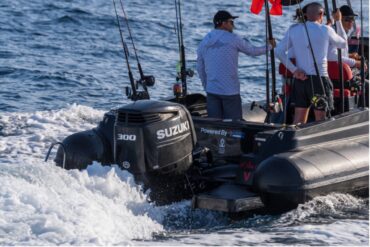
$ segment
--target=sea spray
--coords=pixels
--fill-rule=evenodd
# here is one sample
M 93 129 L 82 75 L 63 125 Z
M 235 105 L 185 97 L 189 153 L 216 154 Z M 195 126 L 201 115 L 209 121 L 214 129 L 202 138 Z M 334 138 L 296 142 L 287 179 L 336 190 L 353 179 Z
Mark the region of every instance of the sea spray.
M 152 204 L 148 203 L 145 195 L 133 181 L 132 175 L 115 167 L 104 167 L 96 162 L 85 171 L 72 170 L 67 171 L 53 165 L 27 164 L 19 164 L 3 165 L 0 175 L 0 222 L 6 223 L 0 225 L 0 245 L 31 245 L 35 244 L 62 245 L 96 244 L 98 245 L 129 244 L 132 239 L 151 239 L 153 234 L 164 230 L 161 224 L 162 212 Z

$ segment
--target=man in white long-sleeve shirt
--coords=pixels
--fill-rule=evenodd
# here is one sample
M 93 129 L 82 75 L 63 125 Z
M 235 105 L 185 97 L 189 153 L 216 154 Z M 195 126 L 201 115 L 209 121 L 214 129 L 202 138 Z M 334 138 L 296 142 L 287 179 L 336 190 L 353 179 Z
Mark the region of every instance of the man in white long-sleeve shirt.
M 353 24 L 355 19 L 355 16 L 357 16 L 349 6 L 345 5 L 343 5 L 338 11 L 338 18 L 335 18 L 335 22 L 337 30 L 337 34 L 341 37 L 346 40 L 348 40 L 348 36 L 347 33 L 353 28 Z M 358 54 L 352 57 L 350 55 L 348 52 L 348 43 L 344 49 L 342 49 L 342 62 L 348 65 L 352 68 L 360 68 L 361 64 L 361 61 L 357 59 L 359 59 Z M 337 61 L 338 59 L 337 47 L 331 47 L 330 45 L 328 55 L 328 61 Z
M 280 61 L 292 72 L 295 79 L 294 86 L 293 96 L 295 103 L 295 108 L 294 123 L 306 123 L 310 107 L 313 103 L 313 98 L 322 97 L 326 99 L 329 109 L 314 108 L 314 112 L 316 121 L 325 119 L 327 110 L 333 109 L 333 85 L 328 77 L 327 64 L 327 57 L 329 44 L 337 48 L 345 48 L 346 44 L 346 40 L 337 35 L 332 28 L 322 24 L 324 14 L 324 10 L 321 4 L 314 2 L 308 5 L 307 10 L 307 20 L 306 24 L 309 36 L 307 34 L 303 23 L 294 24 L 290 27 L 282 41 L 278 45 L 275 52 Z M 292 48 L 296 58 L 296 65 L 293 64 L 288 57 L 287 51 Z M 310 39 L 319 74 L 317 75 L 311 50 L 308 38 Z
M 229 12 L 221 10 L 216 13 L 213 20 L 215 29 L 208 33 L 199 45 L 197 52 L 197 71 L 207 95 L 207 105 L 208 117 L 223 119 L 242 119 L 242 107 L 240 93 L 240 83 L 238 77 L 238 56 L 239 52 L 249 55 L 255 56 L 265 54 L 266 50 L 266 46 L 258 47 L 253 46 L 249 43 L 237 35 L 233 33 L 234 24 L 234 20 L 238 16 L 232 16 Z M 275 41 L 270 41 L 273 45 Z M 272 49 L 271 44 L 268 49 Z

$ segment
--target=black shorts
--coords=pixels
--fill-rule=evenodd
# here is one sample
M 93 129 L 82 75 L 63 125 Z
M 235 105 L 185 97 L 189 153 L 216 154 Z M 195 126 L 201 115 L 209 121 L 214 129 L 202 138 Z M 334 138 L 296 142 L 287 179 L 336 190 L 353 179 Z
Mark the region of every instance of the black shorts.
M 295 78 L 294 82 L 293 97 L 294 97 L 295 107 L 306 108 L 311 107 L 311 101 L 314 95 L 325 96 L 328 103 L 329 110 L 334 110 L 333 93 L 333 85 L 331 81 L 328 77 L 321 77 L 323 85 L 325 92 L 323 92 L 319 77 L 310 75 L 307 79 L 303 81 Z

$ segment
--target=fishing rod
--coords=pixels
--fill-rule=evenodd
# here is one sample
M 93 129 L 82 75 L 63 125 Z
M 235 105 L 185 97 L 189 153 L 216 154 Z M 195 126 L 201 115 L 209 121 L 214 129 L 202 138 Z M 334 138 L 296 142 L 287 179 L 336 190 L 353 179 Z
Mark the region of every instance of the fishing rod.
M 268 0 L 264 0 L 265 12 L 265 27 L 266 49 L 266 104 L 264 109 L 269 115 L 271 111 L 275 112 L 284 111 L 283 103 L 281 98 L 279 96 L 276 91 L 276 75 L 275 60 L 275 56 L 274 49 L 270 49 L 271 65 L 271 74 L 272 82 L 271 97 L 274 104 L 270 104 L 270 78 L 269 71 L 268 46 L 269 40 L 274 40 L 272 31 L 272 27 L 270 15 L 269 8 Z M 304 0 L 281 0 L 281 6 L 287 6 L 294 5 Z M 253 102 L 250 109 L 252 110 L 257 104 Z M 267 117 L 267 121 L 269 121 L 269 117 Z M 285 113 L 284 114 L 284 120 L 285 118 Z
M 327 21 L 327 23 L 328 25 L 331 21 L 330 16 L 329 5 L 327 0 L 324 0 L 325 13 Z
M 186 96 L 187 92 L 186 73 L 186 64 L 185 53 L 185 49 L 183 41 L 183 33 L 182 22 L 181 9 L 181 5 L 180 0 L 177 0 L 178 16 L 179 19 L 178 24 L 178 32 L 180 43 L 180 49 L 181 49 L 180 53 L 181 73 L 180 75 L 182 83 L 182 96 Z
M 360 3 L 361 11 L 360 9 L 361 21 L 361 69 L 360 74 L 361 78 L 362 90 L 361 88 L 362 92 L 363 107 L 366 107 L 366 100 L 365 93 L 366 95 L 365 89 L 366 91 L 365 82 L 365 57 L 364 46 L 364 42 L 363 17 L 363 1 L 361 0 Z
M 126 24 L 129 34 L 130 39 L 133 47 L 135 56 L 137 63 L 138 69 L 140 74 L 140 78 L 139 83 L 141 83 L 143 86 L 145 90 L 147 90 L 146 86 L 153 86 L 155 82 L 155 80 L 154 76 L 145 76 L 142 69 L 139 59 L 138 55 L 137 54 L 137 50 L 134 42 L 129 23 L 128 18 L 125 11 L 122 0 L 120 0 L 120 3 L 121 7 L 125 20 Z
M 265 70 L 266 82 L 266 106 L 267 112 L 269 115 L 270 100 L 270 83 L 269 68 L 268 49 L 268 34 L 269 30 L 268 26 L 272 24 L 268 21 L 269 17 L 269 9 L 267 0 L 264 1 L 265 7 L 265 27 L 266 45 L 266 66 Z M 268 119 L 269 122 L 269 116 L 267 119 Z
M 181 97 L 186 97 L 187 93 L 187 76 L 191 77 L 195 74 L 194 73 L 193 71 L 189 69 L 187 71 L 186 67 L 186 63 L 185 48 L 183 38 L 183 28 L 182 21 L 181 8 L 181 4 L 180 0 L 175 0 L 176 18 L 176 22 L 177 36 L 179 44 L 180 60 L 180 68 L 178 72 L 177 78 L 177 81 L 181 80 L 181 87 L 182 85 L 181 93 Z
M 271 94 L 272 100 L 274 100 L 276 96 L 276 75 L 275 62 L 275 58 L 274 49 L 271 49 L 270 51 L 271 63 L 272 85 L 272 89 Z M 265 3 L 266 19 L 268 30 L 268 36 L 269 40 L 273 40 L 272 26 L 271 21 L 270 15 L 269 8 L 268 0 L 265 0 L 264 3 Z
M 181 59 L 181 44 L 180 35 L 178 31 L 179 27 L 179 19 L 178 15 L 177 0 L 175 0 L 175 5 L 176 19 L 175 32 L 177 36 L 178 42 L 179 59 L 180 61 Z
M 342 55 L 342 51 L 339 47 L 337 50 L 338 58 L 339 73 L 340 91 L 340 113 L 344 113 L 344 83 L 343 68 Z M 338 10 L 337 9 L 336 0 L 332 0 L 333 10 L 333 12 Z M 338 28 L 334 22 L 334 24 L 335 28 L 338 33 Z M 324 1 L 326 2 L 325 6 L 328 5 L 327 0 Z M 328 20 L 330 17 L 331 16 L 327 16 Z M 327 12 L 329 12 L 328 10 Z
M 120 34 L 121 42 L 123 49 L 127 66 L 129 78 L 132 90 L 132 96 L 134 99 L 135 100 L 137 96 L 136 84 L 134 79 L 132 73 L 129 61 L 129 53 L 127 45 L 125 41 L 124 42 L 123 34 L 121 29 L 121 25 L 120 23 L 118 14 L 116 6 L 115 1 L 113 0 L 113 3 L 117 21 L 118 25 L 119 32 Z M 126 89 L 126 94 L 127 92 L 127 87 Z

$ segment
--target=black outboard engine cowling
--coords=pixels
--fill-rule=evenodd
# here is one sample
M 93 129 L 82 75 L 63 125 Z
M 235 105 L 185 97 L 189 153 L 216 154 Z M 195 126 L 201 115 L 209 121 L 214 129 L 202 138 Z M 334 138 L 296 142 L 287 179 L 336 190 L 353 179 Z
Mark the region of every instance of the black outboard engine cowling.
M 115 163 L 126 169 L 142 182 L 153 190 L 160 188 L 167 196 L 171 194 L 170 190 L 183 183 L 181 178 L 193 163 L 192 152 L 196 143 L 196 137 L 191 116 L 187 109 L 182 105 L 165 101 L 141 100 L 125 106 L 118 109 L 114 129 L 114 153 L 113 155 Z

